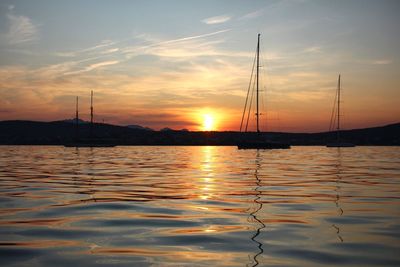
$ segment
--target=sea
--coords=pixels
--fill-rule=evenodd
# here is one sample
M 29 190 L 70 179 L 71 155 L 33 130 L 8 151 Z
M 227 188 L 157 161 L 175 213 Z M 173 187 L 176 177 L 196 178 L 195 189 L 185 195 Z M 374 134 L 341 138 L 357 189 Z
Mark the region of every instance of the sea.
M 400 266 L 400 147 L 374 147 L 336 148 L 295 146 L 287 150 L 239 150 L 235 147 L 223 146 L 122 146 L 111 148 L 67 148 L 60 146 L 0 146 L 0 266 L 313 266 Z

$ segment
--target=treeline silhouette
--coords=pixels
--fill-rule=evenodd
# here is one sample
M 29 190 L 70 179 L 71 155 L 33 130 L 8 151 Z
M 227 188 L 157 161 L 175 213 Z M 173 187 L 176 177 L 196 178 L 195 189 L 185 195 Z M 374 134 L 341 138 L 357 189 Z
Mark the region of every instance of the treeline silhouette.
M 90 135 L 90 124 L 79 124 L 78 134 L 78 138 L 86 139 L 91 138 L 101 138 L 119 145 L 235 145 L 242 140 L 250 140 L 256 137 L 258 133 L 252 132 L 244 133 L 232 131 L 217 132 L 179 131 L 172 130 L 154 131 L 146 129 L 136 129 L 127 127 L 98 123 L 93 124 L 92 135 Z M 0 145 L 61 145 L 73 142 L 77 139 L 76 128 L 74 123 L 63 121 L 48 122 L 28 121 L 0 121 Z M 378 127 L 341 131 L 341 138 L 357 145 L 400 145 L 400 123 Z M 289 143 L 291 145 L 324 145 L 328 142 L 336 140 L 336 132 L 306 133 L 297 133 L 269 132 L 265 134 L 267 138 L 273 141 Z

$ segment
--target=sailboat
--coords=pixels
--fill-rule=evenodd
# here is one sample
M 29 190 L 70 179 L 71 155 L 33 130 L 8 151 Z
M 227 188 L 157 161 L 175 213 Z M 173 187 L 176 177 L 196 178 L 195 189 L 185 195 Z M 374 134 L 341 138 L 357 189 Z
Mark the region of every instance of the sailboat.
M 117 145 L 110 139 L 98 138 L 94 138 L 93 135 L 93 91 L 91 91 L 91 100 L 90 113 L 91 117 L 90 122 L 90 134 L 88 139 L 86 138 L 79 138 L 79 120 L 78 101 L 78 97 L 76 97 L 76 116 L 75 120 L 76 126 L 76 133 L 75 142 L 64 144 L 65 147 L 113 147 Z
M 291 145 L 283 143 L 268 141 L 260 130 L 260 123 L 259 118 L 260 114 L 259 107 L 259 79 L 260 57 L 260 34 L 258 34 L 257 42 L 256 55 L 253 65 L 250 82 L 248 89 L 247 96 L 244 109 L 240 128 L 240 132 L 242 132 L 243 125 L 245 116 L 247 112 L 247 119 L 246 126 L 243 132 L 247 132 L 247 128 L 249 120 L 249 115 L 250 115 L 253 92 L 250 97 L 249 109 L 246 113 L 248 103 L 254 69 L 254 64 L 256 61 L 256 72 L 255 76 L 256 94 L 256 135 L 243 135 L 250 138 L 240 141 L 237 145 L 239 149 L 289 149 Z
M 338 79 L 338 83 L 337 87 L 336 98 L 337 102 L 335 101 L 331 118 L 330 129 L 331 130 L 332 129 L 334 124 L 336 119 L 336 141 L 331 143 L 329 143 L 325 146 L 330 147 L 355 147 L 355 145 L 351 143 L 341 141 L 340 134 L 340 109 L 341 89 L 341 76 L 339 73 Z M 334 116 L 335 114 L 335 110 L 336 112 L 336 116 Z M 337 106 L 337 111 L 336 109 Z

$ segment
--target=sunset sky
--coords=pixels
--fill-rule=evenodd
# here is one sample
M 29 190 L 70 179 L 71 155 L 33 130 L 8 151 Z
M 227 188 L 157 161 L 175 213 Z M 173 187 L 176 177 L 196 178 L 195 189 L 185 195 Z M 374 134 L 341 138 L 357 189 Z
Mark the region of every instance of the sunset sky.
M 400 122 L 400 1 L 309 1 L 305 0 L 281 1 L 161 1 L 104 1 L 100 0 L 72 1 L 9 1 L 5 0 L 0 2 L 0 121 L 17 119 L 51 121 L 75 117 L 75 96 L 80 96 L 80 114 L 83 119 L 88 120 L 90 91 L 94 91 L 95 121 L 121 125 L 136 124 L 157 129 L 168 127 L 176 129 L 205 130 L 238 130 L 247 90 L 257 39 L 257 33 L 261 33 L 263 92 L 267 109 L 262 118 L 265 131 L 311 132 L 328 130 L 338 75 L 341 72 L 343 83 L 343 127 L 348 129 Z

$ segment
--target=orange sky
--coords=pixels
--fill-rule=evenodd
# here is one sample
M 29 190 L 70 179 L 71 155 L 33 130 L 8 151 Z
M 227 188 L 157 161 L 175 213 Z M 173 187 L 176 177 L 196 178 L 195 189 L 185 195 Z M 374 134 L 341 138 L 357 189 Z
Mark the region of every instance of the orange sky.
M 398 3 L 384 1 L 380 3 L 373 1 L 361 8 L 357 2 L 332 3 L 285 1 L 253 2 L 247 5 L 240 1 L 231 5 L 226 2 L 182 5 L 166 4 L 162 1 L 152 1 L 166 12 L 153 14 L 151 6 L 146 1 L 124 7 L 106 4 L 90 5 L 90 1 L 81 4 L 63 3 L 56 4 L 43 0 L 35 4 L 1 5 L 0 17 L 4 22 L 0 28 L 0 120 L 20 119 L 50 121 L 71 118 L 75 115 L 75 97 L 79 95 L 81 119 L 89 120 L 90 90 L 94 91 L 95 121 L 123 125 L 136 124 L 157 129 L 168 127 L 175 129 L 204 130 L 239 130 L 256 45 L 257 33 L 261 32 L 261 85 L 263 100 L 262 131 L 312 132 L 328 130 L 338 74 L 342 73 L 343 87 L 342 103 L 343 129 L 383 125 L 400 121 L 400 98 L 399 33 Z M 78 11 L 74 18 L 58 12 L 64 8 Z

